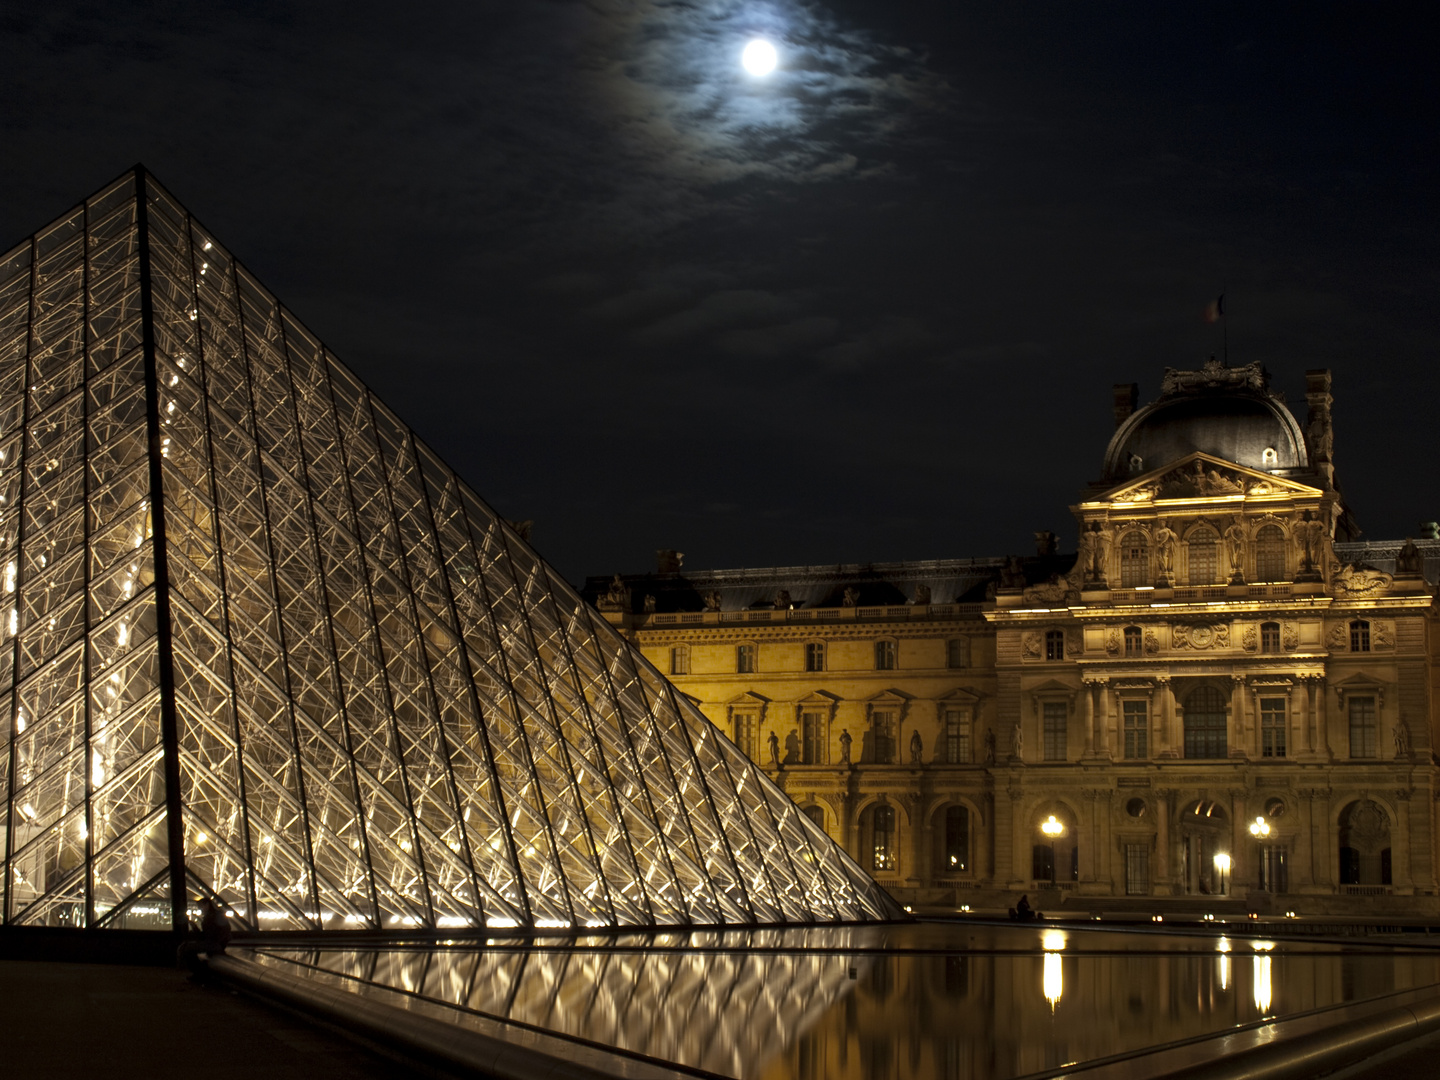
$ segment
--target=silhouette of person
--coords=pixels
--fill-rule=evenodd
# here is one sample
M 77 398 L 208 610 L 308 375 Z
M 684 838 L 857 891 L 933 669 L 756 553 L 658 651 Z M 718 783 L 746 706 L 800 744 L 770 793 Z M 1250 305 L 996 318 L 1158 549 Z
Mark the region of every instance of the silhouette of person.
M 1017 917 L 1020 921 L 1028 921 L 1034 918 L 1034 914 L 1033 909 L 1028 900 L 1028 895 L 1022 895 L 1016 905 L 1015 909 Z
M 207 897 L 201 900 L 202 915 L 201 930 L 203 951 L 212 956 L 223 955 L 232 935 L 232 930 L 224 911 Z

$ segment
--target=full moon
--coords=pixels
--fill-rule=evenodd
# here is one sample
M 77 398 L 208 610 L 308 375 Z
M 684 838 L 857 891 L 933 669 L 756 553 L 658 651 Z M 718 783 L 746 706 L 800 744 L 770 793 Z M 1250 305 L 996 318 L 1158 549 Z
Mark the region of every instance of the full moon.
M 776 49 L 768 40 L 758 38 L 751 41 L 746 45 L 742 54 L 742 64 L 752 76 L 766 76 L 774 70 L 778 61 Z

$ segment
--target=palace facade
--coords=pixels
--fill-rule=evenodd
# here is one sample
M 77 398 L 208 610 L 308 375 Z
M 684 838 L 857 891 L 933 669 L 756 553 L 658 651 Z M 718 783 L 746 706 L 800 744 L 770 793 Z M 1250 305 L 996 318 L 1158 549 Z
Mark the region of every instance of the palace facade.
M 589 578 L 585 595 L 876 879 L 906 904 L 995 906 L 1021 891 L 1092 909 L 1160 906 L 1179 896 L 1277 911 L 1391 910 L 1437 913 L 1440 773 L 1434 753 L 1440 670 L 1436 641 L 1440 540 L 1432 526 L 1410 541 L 1363 542 L 1333 476 L 1330 373 L 1309 371 L 1303 427 L 1256 364 L 1233 369 L 1212 360 L 1197 371 L 1166 370 L 1160 396 L 1139 409 L 1136 386 L 1115 387 L 1115 430 L 1100 475 L 1072 508 L 1079 538 L 1076 554 L 1058 554 L 1053 533 L 1037 533 L 1034 556 L 693 572 L 664 550 L 654 574 Z

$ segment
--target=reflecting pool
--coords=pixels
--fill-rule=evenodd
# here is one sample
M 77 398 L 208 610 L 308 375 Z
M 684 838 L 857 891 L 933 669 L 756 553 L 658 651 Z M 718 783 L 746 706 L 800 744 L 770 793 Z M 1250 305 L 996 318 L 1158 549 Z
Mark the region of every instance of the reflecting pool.
M 529 941 L 504 938 L 450 946 L 335 949 L 266 948 L 256 957 L 294 974 L 341 976 L 353 986 L 369 983 L 449 1006 L 457 1023 L 475 1014 L 617 1049 L 624 1054 L 730 1077 L 895 1080 L 999 1080 L 1174 1042 L 1258 1021 L 1440 983 L 1440 951 L 1229 936 L 953 923 L 751 932 L 603 936 Z

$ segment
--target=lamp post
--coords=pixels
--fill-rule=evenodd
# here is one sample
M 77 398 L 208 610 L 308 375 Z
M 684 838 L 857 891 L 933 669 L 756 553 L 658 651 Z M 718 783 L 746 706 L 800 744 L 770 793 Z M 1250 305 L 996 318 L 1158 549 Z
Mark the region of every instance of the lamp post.
M 1056 883 L 1056 860 L 1055 841 L 1065 834 L 1065 826 L 1058 821 L 1055 815 L 1051 814 L 1040 826 L 1040 831 L 1049 839 L 1050 855 L 1050 882 L 1053 887 Z
M 1213 858 L 1219 885 L 1219 895 L 1227 895 L 1228 876 L 1232 867 L 1232 859 L 1228 853 L 1218 853 Z
M 1253 823 L 1249 824 L 1249 832 L 1257 841 L 1260 869 L 1260 888 L 1265 891 L 1270 891 L 1269 870 L 1266 859 L 1264 840 L 1270 835 L 1271 829 L 1265 817 L 1261 815 L 1256 817 Z

